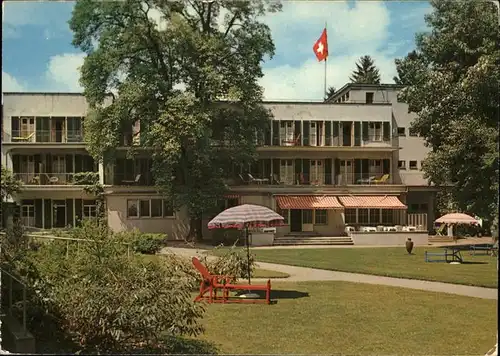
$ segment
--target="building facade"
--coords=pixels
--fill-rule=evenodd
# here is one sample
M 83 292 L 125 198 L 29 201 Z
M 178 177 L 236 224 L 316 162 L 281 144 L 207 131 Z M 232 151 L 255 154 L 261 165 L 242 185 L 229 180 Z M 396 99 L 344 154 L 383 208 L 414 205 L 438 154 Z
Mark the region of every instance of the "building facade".
M 268 206 L 285 216 L 287 225 L 278 229 L 278 234 L 313 232 L 325 236 L 341 236 L 347 227 L 409 225 L 421 230 L 430 229 L 434 218 L 434 199 L 436 188 L 427 183 L 421 170 L 421 163 L 428 151 L 421 139 L 408 129 L 414 116 L 408 113 L 407 105 L 397 101 L 398 86 L 347 84 L 325 102 L 265 102 L 273 115 L 272 121 L 260 141 L 257 161 L 249 167 L 239 168 L 229 182 L 230 190 L 221 208 L 246 203 Z M 165 233 L 172 239 L 183 239 L 189 230 L 189 219 L 186 210 L 173 211 L 168 201 L 162 198 L 155 187 L 151 171 L 151 160 L 147 153 L 132 160 L 126 158 L 125 152 L 112 164 L 96 164 L 85 149 L 83 125 L 87 107 L 84 97 L 78 94 L 4 93 L 2 156 L 2 164 L 11 170 L 25 184 L 15 200 L 20 204 L 21 219 L 25 225 L 40 228 L 74 226 L 79 220 L 96 214 L 96 201 L 83 188 L 88 174 L 96 174 L 105 188 L 106 212 L 110 227 L 116 231 L 137 228 L 144 232 Z M 140 143 L 140 124 L 123 136 L 123 146 Z

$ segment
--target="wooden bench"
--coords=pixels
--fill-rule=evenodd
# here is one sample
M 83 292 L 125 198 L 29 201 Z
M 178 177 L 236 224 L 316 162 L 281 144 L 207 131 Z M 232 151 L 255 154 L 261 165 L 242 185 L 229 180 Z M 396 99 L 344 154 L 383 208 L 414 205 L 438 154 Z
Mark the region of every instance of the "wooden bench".
M 448 253 L 448 249 L 444 249 L 444 252 L 431 252 L 425 251 L 425 262 L 448 262 L 448 257 L 452 255 L 453 254 Z M 434 259 L 431 257 L 444 257 L 444 259 Z

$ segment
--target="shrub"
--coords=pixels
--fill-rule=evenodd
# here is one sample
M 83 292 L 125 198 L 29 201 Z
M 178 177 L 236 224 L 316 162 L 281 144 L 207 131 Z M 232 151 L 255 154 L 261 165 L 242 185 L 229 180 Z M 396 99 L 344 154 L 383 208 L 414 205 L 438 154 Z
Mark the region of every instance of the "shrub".
M 166 246 L 167 240 L 167 234 L 142 233 L 136 229 L 115 234 L 114 235 L 114 239 L 130 245 L 134 252 L 145 254 L 155 254 L 160 251 L 162 247 Z
M 74 231 L 74 237 L 81 238 L 85 237 L 89 242 L 81 243 L 79 252 L 67 256 L 64 247 L 56 241 L 46 244 L 42 244 L 38 251 L 31 251 L 25 264 L 30 271 L 26 274 L 28 283 L 36 293 L 40 304 L 38 310 L 43 314 L 53 315 L 64 332 L 86 352 L 145 352 L 153 350 L 157 352 L 173 351 L 178 352 L 213 353 L 214 349 L 209 344 L 184 338 L 184 336 L 195 336 L 203 331 L 198 322 L 203 312 L 203 306 L 192 301 L 192 290 L 196 287 L 195 280 L 190 273 L 186 273 L 186 263 L 182 262 L 175 256 L 165 256 L 166 262 L 159 259 L 148 259 L 136 254 L 128 255 L 126 246 L 113 237 L 105 225 L 89 222 Z

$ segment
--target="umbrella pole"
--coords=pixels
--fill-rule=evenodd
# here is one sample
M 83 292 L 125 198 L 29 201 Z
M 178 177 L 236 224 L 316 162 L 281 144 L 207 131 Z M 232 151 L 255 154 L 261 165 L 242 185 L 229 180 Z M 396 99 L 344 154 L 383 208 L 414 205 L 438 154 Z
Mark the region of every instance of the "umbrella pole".
M 250 262 L 250 258 L 249 241 L 248 230 L 248 226 L 245 226 L 245 237 L 247 253 L 247 267 L 248 279 L 248 283 L 251 284 L 251 279 L 250 272 L 251 274 Z

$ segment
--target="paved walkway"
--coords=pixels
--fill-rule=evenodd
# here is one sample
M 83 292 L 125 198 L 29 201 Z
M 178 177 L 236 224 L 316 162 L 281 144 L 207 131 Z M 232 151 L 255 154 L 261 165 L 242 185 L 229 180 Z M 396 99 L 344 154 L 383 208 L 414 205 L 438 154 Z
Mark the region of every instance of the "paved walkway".
M 312 281 L 345 281 L 370 284 L 391 286 L 421 290 L 446 293 L 486 299 L 498 300 L 498 290 L 493 288 L 488 288 L 460 285 L 446 283 L 387 277 L 363 274 L 343 272 L 325 270 L 269 263 L 259 262 L 256 265 L 260 268 L 286 273 L 291 276 L 285 279 L 281 278 L 272 280 L 276 282 L 291 281 L 289 282 Z M 161 251 L 164 253 L 170 252 L 187 257 L 202 256 L 208 250 L 196 249 L 167 247 Z M 254 281 L 265 281 L 261 279 L 254 279 Z M 213 255 L 207 258 L 215 258 Z

